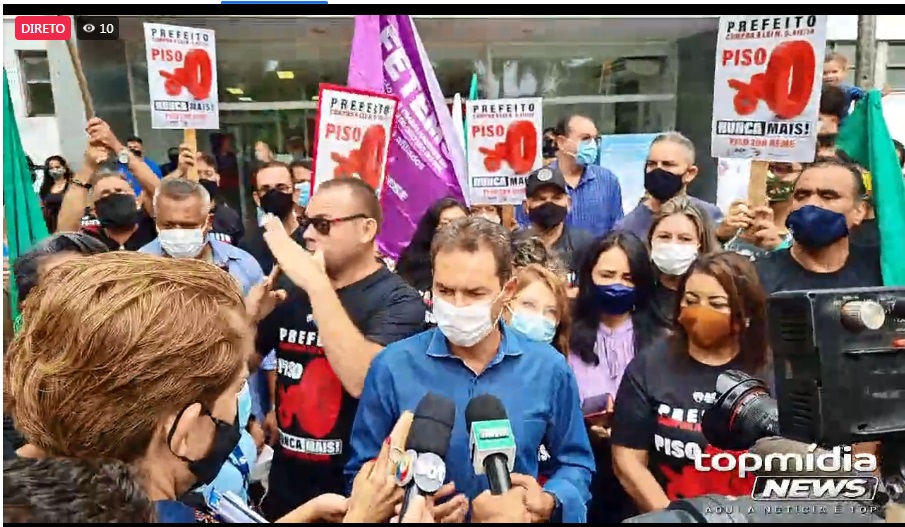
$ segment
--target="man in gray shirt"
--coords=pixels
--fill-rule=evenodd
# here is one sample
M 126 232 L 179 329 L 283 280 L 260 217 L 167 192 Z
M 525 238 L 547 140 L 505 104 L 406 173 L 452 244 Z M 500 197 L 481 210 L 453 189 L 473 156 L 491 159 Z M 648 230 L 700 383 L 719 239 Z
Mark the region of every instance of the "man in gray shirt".
M 694 179 L 698 173 L 698 169 L 695 165 L 695 147 L 689 139 L 676 131 L 658 135 L 651 144 L 646 163 L 644 185 L 647 195 L 641 202 L 616 225 L 615 229 L 629 232 L 646 241 L 655 214 L 663 203 L 675 196 L 686 192 L 687 187 Z M 689 200 L 703 212 L 716 226 L 723 221 L 723 212 L 715 205 L 690 196 Z

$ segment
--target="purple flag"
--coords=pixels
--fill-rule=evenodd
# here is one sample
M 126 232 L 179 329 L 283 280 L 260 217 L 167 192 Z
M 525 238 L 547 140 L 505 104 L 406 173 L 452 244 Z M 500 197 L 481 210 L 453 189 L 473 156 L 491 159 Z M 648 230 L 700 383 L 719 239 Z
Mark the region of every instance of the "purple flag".
M 348 87 L 381 93 L 394 94 L 399 98 L 396 125 L 389 147 L 386 182 L 381 194 L 385 222 L 377 244 L 383 253 L 395 259 L 409 242 L 417 224 L 429 206 L 442 197 L 463 198 L 460 182 L 465 174 L 464 152 L 458 143 L 449 144 L 445 137 L 456 138 L 452 117 L 410 15 L 376 15 L 372 16 L 356 16 L 348 79 Z

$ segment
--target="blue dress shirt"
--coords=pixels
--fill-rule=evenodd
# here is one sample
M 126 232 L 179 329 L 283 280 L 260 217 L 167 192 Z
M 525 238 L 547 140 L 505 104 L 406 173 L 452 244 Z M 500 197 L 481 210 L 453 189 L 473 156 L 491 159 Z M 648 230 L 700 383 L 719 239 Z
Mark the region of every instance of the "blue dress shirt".
M 469 400 L 476 396 L 489 393 L 498 397 L 506 408 L 517 446 L 514 471 L 537 478 L 538 474 L 538 451 L 543 443 L 549 453 L 552 474 L 543 488 L 557 499 L 563 523 L 584 523 L 586 519 L 586 504 L 590 498 L 589 487 L 595 464 L 581 411 L 577 383 L 564 357 L 549 344 L 532 341 L 502 323 L 503 338 L 497 355 L 480 375 L 475 375 L 461 359 L 452 354 L 442 333 L 436 328 L 389 345 L 375 357 L 368 372 L 350 438 L 351 454 L 345 471 L 350 483 L 366 461 L 377 456 L 383 443 L 403 411 L 414 410 L 422 397 L 431 390 L 456 404 L 456 419 L 447 456 L 447 482 L 455 482 L 456 490 L 472 500 L 489 487 L 486 477 L 474 474 L 469 449 L 469 432 L 466 428 L 464 413 Z
M 609 170 L 598 165 L 590 165 L 585 168 L 577 186 L 573 187 L 566 185 L 567 192 L 571 199 L 571 207 L 565 221 L 566 226 L 586 230 L 595 237 L 599 237 L 609 233 L 624 215 L 622 200 L 621 186 L 617 177 Z M 523 207 L 519 206 L 516 210 L 516 219 L 520 226 L 528 227 L 531 223 Z

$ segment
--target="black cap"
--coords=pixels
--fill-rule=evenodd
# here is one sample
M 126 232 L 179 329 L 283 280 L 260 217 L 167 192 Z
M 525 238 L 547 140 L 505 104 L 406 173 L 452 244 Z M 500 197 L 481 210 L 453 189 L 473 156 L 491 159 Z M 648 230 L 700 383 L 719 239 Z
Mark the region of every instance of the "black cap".
M 434 393 L 429 393 L 421 399 L 416 408 L 406 444 L 406 449 L 414 450 L 419 453 L 431 452 L 442 458 L 446 456 L 455 419 L 455 404 L 447 398 Z
M 526 196 L 532 196 L 538 189 L 548 185 L 558 188 L 561 192 L 566 193 L 566 183 L 562 172 L 557 168 L 553 166 L 543 167 L 531 173 L 526 179 Z
M 471 399 L 468 404 L 465 411 L 465 416 L 467 428 L 471 430 L 471 425 L 475 422 L 501 420 L 508 420 L 507 413 L 503 404 L 498 398 L 490 394 L 484 394 Z

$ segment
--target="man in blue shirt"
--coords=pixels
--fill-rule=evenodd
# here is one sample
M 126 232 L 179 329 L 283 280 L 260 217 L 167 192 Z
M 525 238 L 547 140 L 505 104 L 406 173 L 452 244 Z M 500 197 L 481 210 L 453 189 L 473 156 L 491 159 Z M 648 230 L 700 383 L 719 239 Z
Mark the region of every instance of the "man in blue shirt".
M 644 177 L 644 186 L 647 196 L 617 224 L 616 229 L 632 233 L 640 239 L 646 241 L 655 213 L 659 211 L 661 205 L 677 195 L 685 193 L 688 186 L 698 174 L 698 168 L 695 164 L 695 145 L 685 136 L 677 132 L 669 132 L 658 136 L 653 140 L 646 161 Z M 722 226 L 723 215 L 718 206 L 688 195 L 689 200 L 707 216 L 715 226 L 719 225 L 721 229 L 729 229 L 725 232 L 716 234 L 724 241 L 730 239 L 738 229 L 730 225 Z
M 466 217 L 450 223 L 435 236 L 432 252 L 434 313 L 439 327 L 389 345 L 373 360 L 367 375 L 351 435 L 351 456 L 345 471 L 350 482 L 366 461 L 375 457 L 402 411 L 412 410 L 429 390 L 455 401 L 457 416 L 446 461 L 448 481 L 470 501 L 488 488 L 487 477 L 474 474 L 469 452 L 469 435 L 463 414 L 470 399 L 488 393 L 500 398 L 506 408 L 517 445 L 515 472 L 525 475 L 526 505 L 535 522 L 585 523 L 590 481 L 595 465 L 581 411 L 576 381 L 563 356 L 548 344 L 530 340 L 499 320 L 517 285 L 512 273 L 509 235 L 502 226 L 478 217 Z M 551 457 L 552 475 L 542 488 L 537 482 L 539 449 L 543 443 Z
M 572 113 L 559 121 L 553 130 L 556 144 L 556 160 L 551 167 L 555 166 L 564 174 L 567 190 L 571 203 L 565 226 L 586 230 L 595 237 L 607 234 L 624 215 L 620 182 L 611 171 L 596 164 L 599 156 L 599 135 L 596 127 L 590 118 Z M 519 207 L 516 211 L 516 217 L 520 226 L 527 227 L 531 222 L 526 212 Z
M 130 136 L 126 142 L 126 148 L 134 155 L 139 158 L 160 178 L 164 177 L 161 167 L 154 161 L 143 156 L 144 150 L 142 139 L 136 136 Z M 137 195 L 142 192 L 142 188 L 135 177 L 128 169 L 127 162 L 120 159 L 120 168 Z

